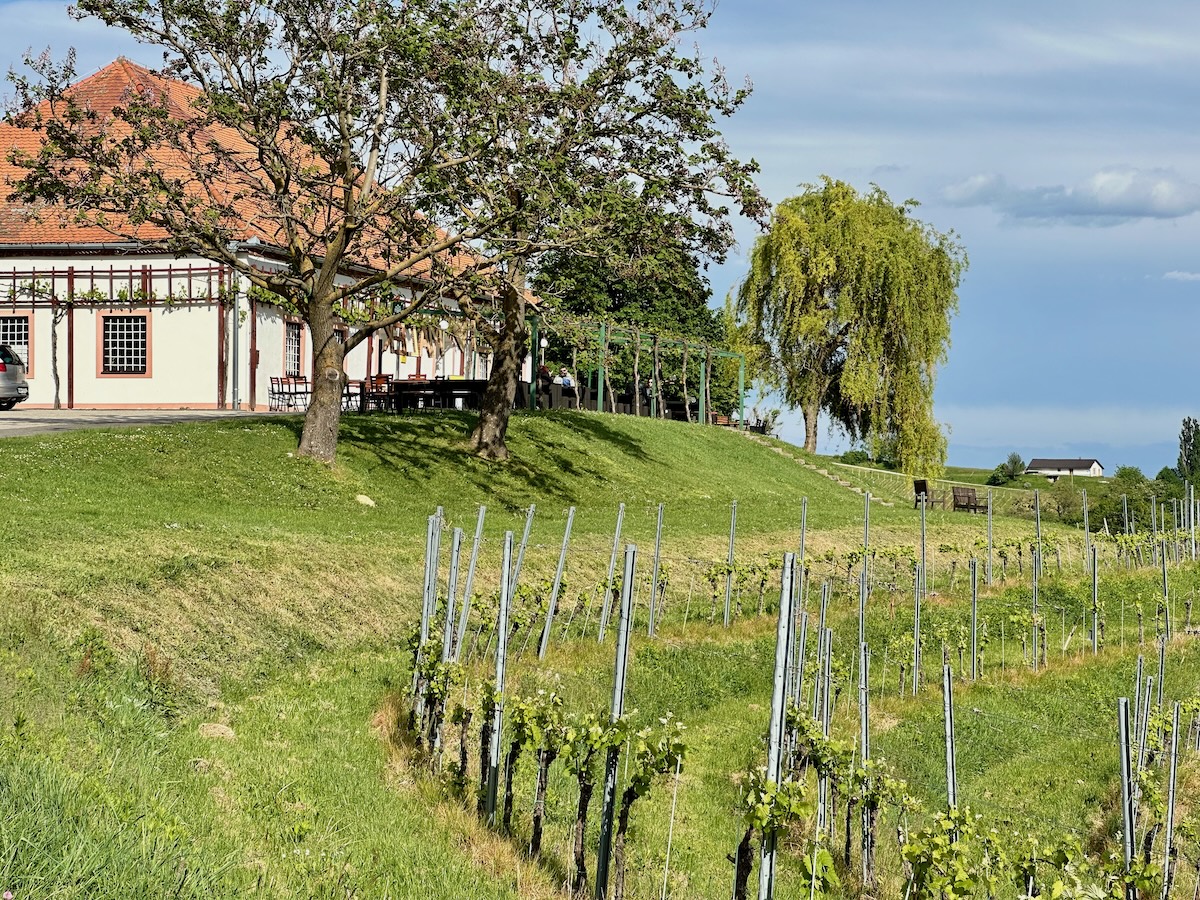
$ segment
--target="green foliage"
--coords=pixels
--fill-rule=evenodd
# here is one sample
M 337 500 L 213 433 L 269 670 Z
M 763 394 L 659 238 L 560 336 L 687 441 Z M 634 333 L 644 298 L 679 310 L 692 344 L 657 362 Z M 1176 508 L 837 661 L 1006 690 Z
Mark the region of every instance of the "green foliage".
M 592 780 L 594 776 L 593 766 L 596 760 L 611 748 L 622 746 L 628 729 L 628 717 L 623 718 L 614 723 L 610 723 L 607 715 L 599 711 L 590 711 L 581 713 L 574 712 L 567 715 L 563 723 L 561 758 L 568 772 L 579 780 Z
M 77 10 L 161 51 L 166 77 L 188 79 L 201 93 L 190 103 L 161 89 L 155 72 L 112 109 L 95 110 L 70 95 L 75 60 L 28 59 L 33 76 L 15 76 L 17 122 L 44 137 L 43 147 L 18 156 L 25 173 L 15 188 L 25 201 L 61 204 L 71 221 L 98 223 L 116 235 L 136 242 L 147 226 L 165 232 L 169 252 L 195 253 L 235 269 L 243 279 L 299 313 L 311 327 L 314 367 L 332 376 L 316 379 L 309 421 L 339 419 L 343 353 L 446 292 L 473 319 L 502 306 L 500 331 L 479 331 L 503 363 L 518 363 L 526 344 L 524 272 L 542 252 L 572 248 L 628 257 L 635 251 L 612 249 L 614 232 L 657 239 L 656 221 L 682 245 L 720 258 L 733 241 L 727 203 L 758 220 L 767 206 L 751 180 L 758 166 L 735 159 L 717 129 L 717 118 L 734 114 L 749 93 L 712 74 L 701 52 L 684 50 L 682 36 L 705 28 L 710 12 L 696 4 L 662 3 L 615 9 L 605 2 L 546 0 L 510 9 L 476 1 L 417 0 L 356 5 L 323 0 L 300 7 L 280 0 L 198 6 L 184 0 L 84 0 Z M 267 269 L 229 247 L 248 238 L 247 217 L 261 223 L 253 238 L 281 250 L 281 266 Z M 314 424 L 301 440 L 301 453 L 332 461 L 337 432 Z M 494 408 L 501 451 L 512 395 Z M 332 339 L 338 312 L 359 326 L 341 342 Z M 638 214 L 617 214 L 620 202 L 636 199 Z M 165 154 L 187 177 L 161 171 Z M 414 278 L 432 285 L 401 294 Z M 654 115 L 637 112 L 652 97 Z M 218 142 L 232 132 L 237 146 Z
M 1025 473 L 1026 465 L 1019 453 L 1011 452 L 1003 464 L 998 465 L 985 482 L 989 485 L 1005 485 L 1021 477 Z
M 838 877 L 833 857 L 827 848 L 818 846 L 810 853 L 806 853 L 801 859 L 801 880 L 800 885 L 801 891 L 815 891 L 821 894 L 829 894 L 839 888 L 841 883 Z
M 666 336 L 685 337 L 698 343 L 717 343 L 723 338 L 718 313 L 709 307 L 710 287 L 695 253 L 673 229 L 673 216 L 648 204 L 642 196 L 627 188 L 613 196 L 609 213 L 615 225 L 608 253 L 602 255 L 574 248 L 558 249 L 544 256 L 531 282 L 536 292 L 560 311 L 591 321 L 604 321 Z M 547 355 L 553 355 L 557 348 L 552 341 Z
M 907 472 L 935 476 L 945 463 L 946 439 L 932 412 L 934 368 L 946 359 L 951 319 L 957 308 L 956 288 L 967 263 L 954 233 L 942 234 L 909 215 L 913 201 L 896 206 L 878 186 L 863 196 L 847 183 L 825 178 L 820 186 L 808 185 L 804 194 L 781 202 L 774 212 L 769 233 L 755 242 L 750 271 L 739 291 L 739 303 L 770 350 L 773 376 L 789 406 L 802 409 L 809 427 L 806 449 L 815 451 L 815 422 L 818 412 L 825 412 L 855 440 L 895 441 L 896 459 Z
M 746 776 L 744 783 L 746 788 L 743 800 L 745 823 L 765 835 L 778 832 L 807 815 L 811 806 L 807 801 L 807 789 L 801 781 L 786 781 L 781 784 L 765 778 L 765 769 L 752 769 Z
M 1000 873 L 994 868 L 996 860 L 989 838 L 976 829 L 977 820 L 966 807 L 937 814 L 929 826 L 909 834 L 903 848 L 903 857 L 912 866 L 911 895 L 916 900 L 963 900 L 974 895 L 981 885 L 986 885 L 988 894 L 993 897 Z
M 628 780 L 625 791 L 626 796 L 623 802 L 632 803 L 632 798 L 644 797 L 656 778 L 675 772 L 682 764 L 687 751 L 684 735 L 685 727 L 668 711 L 655 725 L 638 730 L 630 735 Z
M 1180 479 L 1195 482 L 1200 472 L 1200 421 L 1192 417 L 1185 417 L 1182 422 L 1179 438 L 1179 455 L 1175 470 Z

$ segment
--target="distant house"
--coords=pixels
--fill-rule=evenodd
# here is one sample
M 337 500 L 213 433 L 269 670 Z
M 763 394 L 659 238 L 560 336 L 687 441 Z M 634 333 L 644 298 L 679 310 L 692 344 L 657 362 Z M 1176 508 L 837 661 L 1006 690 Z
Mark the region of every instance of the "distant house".
M 1042 475 L 1054 482 L 1059 476 L 1070 476 L 1103 477 L 1103 466 L 1098 460 L 1090 458 L 1033 458 L 1028 465 L 1024 473 Z

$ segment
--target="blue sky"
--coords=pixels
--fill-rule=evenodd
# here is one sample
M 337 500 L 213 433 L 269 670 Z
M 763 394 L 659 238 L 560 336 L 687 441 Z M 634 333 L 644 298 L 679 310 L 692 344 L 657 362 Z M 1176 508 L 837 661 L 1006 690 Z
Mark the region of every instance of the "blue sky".
M 1031 456 L 1096 456 L 1109 472 L 1126 463 L 1152 474 L 1176 461 L 1180 420 L 1196 413 L 1194 343 L 1200 285 L 1200 134 L 1195 124 L 1200 100 L 1200 8 L 1180 3 L 1056 2 L 981 4 L 847 2 L 805 5 L 777 0 L 724 0 L 698 43 L 724 65 L 731 80 L 751 79 L 755 93 L 724 129 L 735 152 L 762 164 L 761 188 L 775 202 L 828 174 L 864 189 L 874 181 L 896 200 L 919 199 L 917 215 L 943 231 L 958 231 L 970 257 L 948 362 L 939 372 L 935 413 L 950 428 L 950 463 L 993 467 L 1012 451 Z M 78 47 L 81 72 L 91 72 L 121 53 L 152 65 L 155 53 L 93 23 L 72 23 L 59 2 L 1 2 L 0 61 L 17 66 L 25 49 Z M 742 222 L 739 251 L 710 274 L 718 298 L 737 284 L 756 231 Z M 785 436 L 803 440 L 799 414 L 788 414 Z M 821 450 L 839 447 L 838 439 L 822 429 Z

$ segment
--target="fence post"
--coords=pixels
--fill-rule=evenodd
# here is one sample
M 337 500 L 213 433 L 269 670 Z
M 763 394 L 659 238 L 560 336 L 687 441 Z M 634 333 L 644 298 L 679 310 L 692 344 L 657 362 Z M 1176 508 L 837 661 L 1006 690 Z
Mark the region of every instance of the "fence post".
M 969 569 L 971 592 L 971 679 L 974 683 L 978 678 L 978 571 L 977 561 L 973 556 L 969 562 Z
M 1178 749 L 1178 742 L 1180 719 L 1180 703 L 1176 701 L 1173 708 L 1173 717 L 1168 786 L 1168 796 L 1163 869 L 1163 900 L 1167 900 L 1171 885 L 1173 873 L 1173 842 Z
M 468 622 L 473 584 L 481 542 L 486 510 L 486 506 L 481 505 L 478 512 L 477 521 L 464 589 L 458 625 L 452 656 L 453 661 L 458 662 Z
M 1123 840 L 1124 875 L 1129 876 L 1132 862 L 1134 829 L 1133 792 L 1133 777 L 1131 767 L 1129 704 L 1128 698 L 1122 696 L 1118 701 L 1118 719 L 1120 754 L 1120 767 L 1122 788 Z M 1125 890 L 1125 900 L 1137 900 L 1137 890 L 1135 884 L 1127 883 Z
M 1082 492 L 1083 522 L 1083 526 L 1085 538 L 1085 553 L 1090 555 L 1092 547 L 1090 538 L 1088 504 L 1086 488 Z
M 920 564 L 914 564 L 914 639 L 912 683 L 912 696 L 917 696 L 920 680 L 921 652 L 921 601 L 920 578 Z
M 632 607 L 633 587 L 637 551 L 635 545 L 628 544 L 625 551 L 624 572 L 621 594 L 610 723 L 616 724 L 624 714 L 624 699 Z M 596 873 L 595 898 L 602 900 L 607 895 L 620 746 L 609 747 L 606 760 L 604 790 Z
M 782 573 L 770 722 L 768 733 L 768 750 L 766 772 L 766 780 L 777 785 L 781 783 L 781 748 L 786 706 L 786 672 L 789 653 L 789 638 L 792 616 L 792 582 L 794 575 L 795 556 L 790 552 L 785 554 Z M 773 830 L 764 835 L 760 854 L 759 900 L 772 900 L 774 887 L 776 854 L 776 835 Z
M 1037 571 L 1036 566 L 1040 566 L 1040 562 L 1042 554 L 1042 533 L 1040 511 L 1040 490 L 1034 489 L 1035 513 L 1035 522 L 1037 553 L 1037 561 L 1035 564 L 1035 572 Z
M 927 574 L 926 529 L 926 519 L 927 497 L 923 492 L 920 497 L 920 590 L 923 597 L 927 588 L 926 580 Z
M 576 508 L 572 505 L 569 510 L 554 581 L 548 606 L 545 624 L 539 648 L 538 659 L 543 659 L 547 651 L 553 620 L 556 612 L 557 600 L 561 587 L 568 547 Z
M 514 595 L 516 590 L 531 529 L 535 513 L 535 504 L 531 503 L 528 510 L 525 524 L 515 563 L 513 567 L 509 589 L 510 595 Z
M 1197 560 L 1196 516 L 1195 515 L 1196 504 L 1195 499 L 1195 485 L 1189 482 L 1188 491 L 1188 519 L 1190 526 L 1190 553 L 1192 561 Z
M 990 487 L 987 494 L 987 550 L 986 575 L 986 583 L 990 588 L 993 578 L 992 570 L 993 556 L 993 524 L 992 520 L 993 510 L 993 493 Z
M 733 500 L 731 508 L 731 519 L 728 550 L 724 605 L 724 626 L 729 627 L 731 614 L 731 601 L 735 552 L 735 541 L 737 514 L 737 501 Z
M 444 615 L 443 644 L 441 658 L 442 663 L 448 662 L 453 648 L 454 620 L 461 551 L 464 534 L 462 529 L 456 527 L 453 532 L 445 616 Z
M 664 511 L 664 503 L 658 503 L 654 556 L 651 580 L 651 591 L 649 609 L 648 636 L 654 637 L 656 632 L 656 621 L 661 552 L 661 545 Z
M 598 643 L 603 641 L 611 611 L 611 597 L 613 580 L 615 575 L 615 569 L 625 509 L 625 505 L 622 501 L 619 506 L 612 550 L 606 580 L 605 593 L 602 599 L 602 609 L 598 632 Z
M 427 537 L 422 597 L 422 610 L 411 684 L 414 714 L 419 726 L 424 710 L 424 692 L 421 687 L 420 678 L 421 665 L 429 635 L 436 597 L 437 561 L 438 548 L 437 541 L 440 530 L 439 513 L 427 517 Z
M 1039 558 L 1036 552 L 1031 561 L 1032 577 L 1032 604 L 1031 611 L 1033 633 L 1032 638 L 1032 668 L 1035 673 L 1039 671 L 1039 629 L 1038 625 L 1039 605 L 1038 600 L 1039 578 Z
M 865 619 L 869 588 L 869 558 L 870 502 L 870 492 L 864 492 L 864 520 L 862 569 L 860 573 L 859 586 L 859 645 L 863 644 L 866 640 L 865 629 Z
M 495 826 L 503 720 L 505 677 L 509 622 L 510 586 L 512 557 L 513 533 L 505 532 L 502 561 L 497 631 L 497 647 L 495 665 L 495 680 L 496 702 L 493 714 L 492 734 L 488 764 L 488 783 L 485 809 L 489 826 Z
M 944 726 L 948 807 L 952 810 L 957 808 L 958 804 L 954 734 L 953 706 L 952 697 L 952 674 L 950 665 L 943 665 L 943 676 Z

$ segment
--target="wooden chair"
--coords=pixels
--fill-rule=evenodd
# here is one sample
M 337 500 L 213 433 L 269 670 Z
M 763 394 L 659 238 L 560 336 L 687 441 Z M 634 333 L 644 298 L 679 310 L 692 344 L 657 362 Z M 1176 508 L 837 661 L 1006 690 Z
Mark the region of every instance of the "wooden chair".
M 928 481 L 924 479 L 915 479 L 913 483 L 914 487 L 914 509 L 919 508 L 921 495 L 924 494 L 927 508 L 935 506 L 945 509 L 946 505 L 946 496 L 945 492 L 937 492 L 931 489 Z
M 370 375 L 365 381 L 363 388 L 365 392 L 365 407 L 368 409 L 385 410 L 390 408 L 392 400 L 391 391 L 392 376 L 388 374 Z
M 975 487 L 968 487 L 952 486 L 953 504 L 953 510 L 959 510 L 968 511 L 973 513 L 986 511 L 986 502 L 980 502 L 977 496 Z

